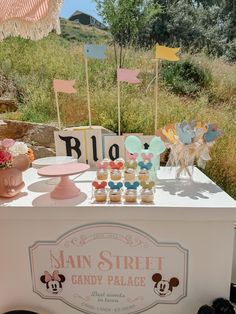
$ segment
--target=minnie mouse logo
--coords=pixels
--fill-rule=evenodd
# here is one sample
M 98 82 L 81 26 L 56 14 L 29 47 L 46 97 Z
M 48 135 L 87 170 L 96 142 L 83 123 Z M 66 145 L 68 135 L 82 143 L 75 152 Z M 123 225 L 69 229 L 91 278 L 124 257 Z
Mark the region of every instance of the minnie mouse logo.
M 64 275 L 60 274 L 59 273 L 58 271 L 54 271 L 52 275 L 47 271 L 46 272 L 45 270 L 44 275 L 41 276 L 40 279 L 42 283 L 46 284 L 46 288 L 49 293 L 56 294 L 60 293 L 62 290 L 62 283 L 65 282 L 65 278 Z

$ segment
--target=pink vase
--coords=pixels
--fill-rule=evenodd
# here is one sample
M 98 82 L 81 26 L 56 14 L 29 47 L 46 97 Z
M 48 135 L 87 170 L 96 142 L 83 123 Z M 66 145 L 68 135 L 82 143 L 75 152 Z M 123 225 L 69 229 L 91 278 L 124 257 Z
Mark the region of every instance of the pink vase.
M 0 169 L 0 197 L 4 197 L 9 198 L 13 197 L 19 193 L 23 188 L 25 185 L 23 181 L 22 175 L 22 171 L 18 169 L 15 167 L 10 167 L 12 168 Z
M 29 168 L 30 164 L 30 159 L 29 161 L 28 155 L 27 155 L 21 154 L 23 155 L 20 155 L 14 158 L 13 163 L 13 167 L 15 167 L 19 170 L 23 172 L 24 171 L 25 171 Z

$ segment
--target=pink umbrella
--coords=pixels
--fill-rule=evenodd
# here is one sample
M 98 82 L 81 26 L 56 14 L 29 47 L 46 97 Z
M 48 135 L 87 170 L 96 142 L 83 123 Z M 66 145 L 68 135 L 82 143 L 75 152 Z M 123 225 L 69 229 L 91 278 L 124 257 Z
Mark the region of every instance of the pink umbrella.
M 55 29 L 57 33 L 60 33 L 60 27 L 58 13 L 63 0 L 0 0 L 0 41 L 9 36 L 19 36 L 25 38 L 29 38 L 33 40 L 38 40 L 48 35 L 48 33 Z

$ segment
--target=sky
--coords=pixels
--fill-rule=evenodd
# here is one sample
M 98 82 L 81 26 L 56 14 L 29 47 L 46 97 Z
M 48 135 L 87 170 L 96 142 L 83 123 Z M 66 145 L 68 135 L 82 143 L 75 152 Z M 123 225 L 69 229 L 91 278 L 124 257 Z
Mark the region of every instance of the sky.
M 74 11 L 78 10 L 91 15 L 101 21 L 101 19 L 98 15 L 96 10 L 96 6 L 94 1 L 92 0 L 64 0 L 64 3 L 61 9 L 60 16 L 66 18 L 70 17 L 74 12 Z

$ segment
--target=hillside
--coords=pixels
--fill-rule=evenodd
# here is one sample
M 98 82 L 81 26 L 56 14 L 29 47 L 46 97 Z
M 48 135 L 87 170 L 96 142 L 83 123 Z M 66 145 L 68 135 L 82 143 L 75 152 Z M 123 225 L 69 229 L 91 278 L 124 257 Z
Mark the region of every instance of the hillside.
M 82 42 L 98 42 L 105 41 L 109 40 L 109 34 L 107 31 L 101 30 L 95 27 L 80 25 L 74 22 L 70 21 L 66 19 L 60 18 L 61 28 L 61 37 L 71 41 Z
M 19 109 L 13 113 L 6 114 L 2 117 L 27 121 L 56 123 L 56 114 L 54 94 L 52 88 L 52 82 L 53 78 L 64 79 L 76 79 L 76 86 L 78 91 L 77 95 L 60 95 L 59 100 L 64 125 L 84 125 L 88 124 L 86 89 L 83 50 L 83 42 L 94 42 L 96 37 L 99 42 L 106 42 L 108 38 L 102 31 L 85 27 L 78 27 L 65 21 L 65 25 L 62 30 L 64 34 L 60 37 L 53 34 L 38 42 L 34 42 L 17 38 L 10 38 L 0 43 L 0 76 L 12 84 L 13 83 Z M 177 122 L 194 119 L 209 122 L 216 122 L 224 131 L 224 136 L 217 142 L 212 151 L 212 160 L 204 171 L 216 182 L 231 195 L 236 198 L 236 75 L 236 64 L 228 65 L 221 59 L 210 59 L 203 55 L 183 56 L 183 61 L 174 66 L 163 62 L 161 76 L 161 85 L 159 97 L 159 107 L 158 126 L 161 127 L 170 122 Z M 132 68 L 140 68 L 142 84 L 136 86 L 124 84 L 122 86 L 122 132 L 142 132 L 146 134 L 153 134 L 154 124 L 154 89 L 152 85 L 147 91 L 147 87 L 154 74 L 152 58 L 153 51 L 134 50 L 127 50 L 125 67 Z M 91 89 L 92 120 L 93 124 L 99 124 L 112 130 L 117 131 L 117 86 L 115 80 L 115 67 L 113 49 L 109 47 L 107 61 L 89 60 L 89 69 Z M 76 32 L 77 39 L 68 40 L 69 36 L 73 37 L 72 32 Z

